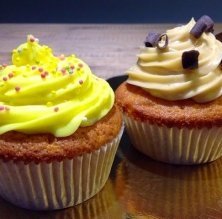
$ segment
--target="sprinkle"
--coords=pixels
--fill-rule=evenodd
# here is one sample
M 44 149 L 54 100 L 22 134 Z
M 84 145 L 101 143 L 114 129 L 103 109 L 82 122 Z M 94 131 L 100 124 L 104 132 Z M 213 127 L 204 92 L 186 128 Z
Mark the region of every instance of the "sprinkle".
M 79 83 L 80 85 L 83 84 L 83 80 L 79 80 Z
M 21 88 L 18 86 L 16 86 L 15 89 L 18 93 L 19 92 Z
M 68 72 L 70 73 L 68 74 L 72 74 L 73 72 L 74 71 L 70 69 Z
M 63 54 L 62 53 L 59 57 L 60 60 L 64 60 L 65 59 L 65 55 Z
M 31 42 L 35 42 L 35 37 L 32 35 L 28 35 L 28 40 Z
M 82 119 L 83 122 L 86 122 L 88 120 L 87 117 L 84 116 Z
M 66 69 L 64 68 L 62 68 L 61 71 L 64 76 L 66 73 Z
M 84 64 L 80 63 L 77 65 L 81 68 L 84 66 L 82 65 Z
M 195 50 L 191 50 L 189 51 L 183 52 L 182 57 L 182 65 L 184 69 L 193 69 L 198 68 L 198 61 L 199 51 Z
M 46 71 L 44 72 L 47 77 L 48 75 L 50 74 Z
M 62 73 L 65 73 L 66 71 L 65 67 L 64 69 L 63 67 L 61 70 Z
M 7 77 L 3 77 L 3 81 L 7 81 L 8 80 Z
M 8 77 L 11 78 L 15 75 L 11 72 L 11 73 L 8 74 Z
M 70 65 L 71 70 L 72 69 L 75 69 L 75 66 L 74 65 Z
M 32 66 L 32 68 L 30 69 L 35 70 L 36 68 L 36 66 Z
M 56 112 L 60 111 L 59 110 L 59 107 L 55 107 L 54 110 Z
M 46 76 L 46 74 L 45 73 L 41 73 L 41 78 L 45 78 Z
M 6 108 L 4 106 L 0 106 L 0 111 L 2 111 Z
M 8 66 L 6 65 L 8 64 L 4 63 L 2 65 L 4 68 Z
M 38 69 L 39 72 L 43 72 L 43 68 L 41 67 L 39 68 Z

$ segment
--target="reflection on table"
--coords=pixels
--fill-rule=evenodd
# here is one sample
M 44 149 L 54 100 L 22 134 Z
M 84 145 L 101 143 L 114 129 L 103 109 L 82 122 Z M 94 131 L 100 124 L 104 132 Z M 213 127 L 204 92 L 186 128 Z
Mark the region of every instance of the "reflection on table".
M 170 165 L 152 160 L 138 152 L 126 143 L 118 152 L 118 156 L 120 156 L 123 161 L 118 166 L 116 171 L 115 190 L 123 209 L 133 218 L 202 218 L 222 218 L 222 159 L 203 165 L 189 166 Z
M 89 200 L 85 202 L 74 207 L 68 208 L 67 209 L 48 212 L 43 212 L 31 211 L 19 208 L 12 205 L 8 203 L 1 199 L 0 200 L 0 218 L 3 219 L 7 218 L 8 219 L 48 219 L 106 219 L 119 219 L 123 218 L 121 210 L 118 204 L 117 200 L 111 180 L 108 180 L 104 188 L 95 196 Z

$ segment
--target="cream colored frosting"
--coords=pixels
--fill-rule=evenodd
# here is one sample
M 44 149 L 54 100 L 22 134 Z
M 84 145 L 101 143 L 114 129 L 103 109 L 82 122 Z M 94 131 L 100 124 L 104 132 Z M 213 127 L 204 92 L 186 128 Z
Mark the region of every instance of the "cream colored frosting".
M 169 100 L 178 100 L 191 98 L 198 102 L 207 102 L 215 99 L 222 95 L 222 71 L 219 66 L 222 58 L 222 43 L 216 39 L 212 33 L 203 33 L 199 39 L 196 39 L 191 36 L 189 32 L 195 24 L 194 18 L 186 25 L 182 26 L 166 31 L 169 39 L 168 49 L 162 50 L 151 47 L 143 47 L 138 57 L 138 61 L 136 65 L 130 68 L 127 72 L 129 77 L 127 82 L 140 87 L 144 89 L 154 96 Z M 183 69 L 181 60 L 183 51 L 196 50 L 200 53 L 198 59 L 199 68 L 191 70 Z

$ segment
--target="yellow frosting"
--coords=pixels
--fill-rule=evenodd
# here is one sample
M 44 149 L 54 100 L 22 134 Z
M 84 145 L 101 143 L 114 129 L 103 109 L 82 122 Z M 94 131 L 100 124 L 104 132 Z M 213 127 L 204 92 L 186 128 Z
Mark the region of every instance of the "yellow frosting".
M 166 31 L 169 39 L 168 49 L 160 50 L 156 48 L 141 48 L 141 52 L 138 56 L 138 63 L 127 71 L 129 76 L 128 83 L 141 87 L 153 95 L 168 100 L 178 100 L 191 98 L 198 102 L 207 102 L 215 99 L 222 95 L 222 72 L 219 66 L 222 58 L 222 43 L 216 39 L 212 33 L 203 33 L 199 39 L 196 39 L 191 36 L 190 31 L 196 22 L 192 19 L 187 25 L 182 26 Z M 188 70 L 183 69 L 181 59 L 183 51 L 195 50 L 199 51 L 199 65 L 198 69 Z
M 12 65 L 5 67 L 1 65 L 0 76 L 0 134 L 13 130 L 30 134 L 37 133 L 51 133 L 58 137 L 63 137 L 68 136 L 75 132 L 80 127 L 92 125 L 107 114 L 114 104 L 114 94 L 108 83 L 104 80 L 93 75 L 88 65 L 74 55 L 66 57 L 55 57 L 49 47 L 39 45 L 38 40 L 29 34 L 26 44 L 20 45 L 17 49 L 13 50 L 12 57 Z

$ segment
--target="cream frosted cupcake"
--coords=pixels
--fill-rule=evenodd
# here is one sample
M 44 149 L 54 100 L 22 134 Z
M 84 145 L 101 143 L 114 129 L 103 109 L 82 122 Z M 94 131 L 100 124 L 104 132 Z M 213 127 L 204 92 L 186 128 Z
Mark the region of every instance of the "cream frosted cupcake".
M 119 87 L 116 92 L 117 103 L 121 108 L 124 114 L 127 129 L 133 144 L 138 150 L 154 159 L 169 163 L 182 164 L 195 164 L 209 162 L 219 158 L 222 154 L 222 143 L 221 139 L 222 131 L 222 72 L 220 65 L 222 54 L 222 43 L 215 38 L 211 31 L 213 28 L 213 21 L 207 16 L 203 16 L 196 23 L 193 18 L 188 24 L 169 30 L 164 34 L 150 33 L 146 40 L 145 45 L 138 56 L 138 63 L 127 71 L 129 76 L 128 80 Z
M 41 210 L 66 208 L 82 202 L 88 199 L 101 190 L 107 180 L 122 132 L 122 117 L 118 109 L 114 104 L 114 94 L 107 82 L 93 75 L 88 65 L 74 55 L 55 57 L 49 47 L 40 45 L 37 39 L 30 35 L 26 42 L 12 52 L 12 65 L 1 67 L 0 74 L 1 78 L 0 87 L 0 196 L 12 203 L 25 208 Z

